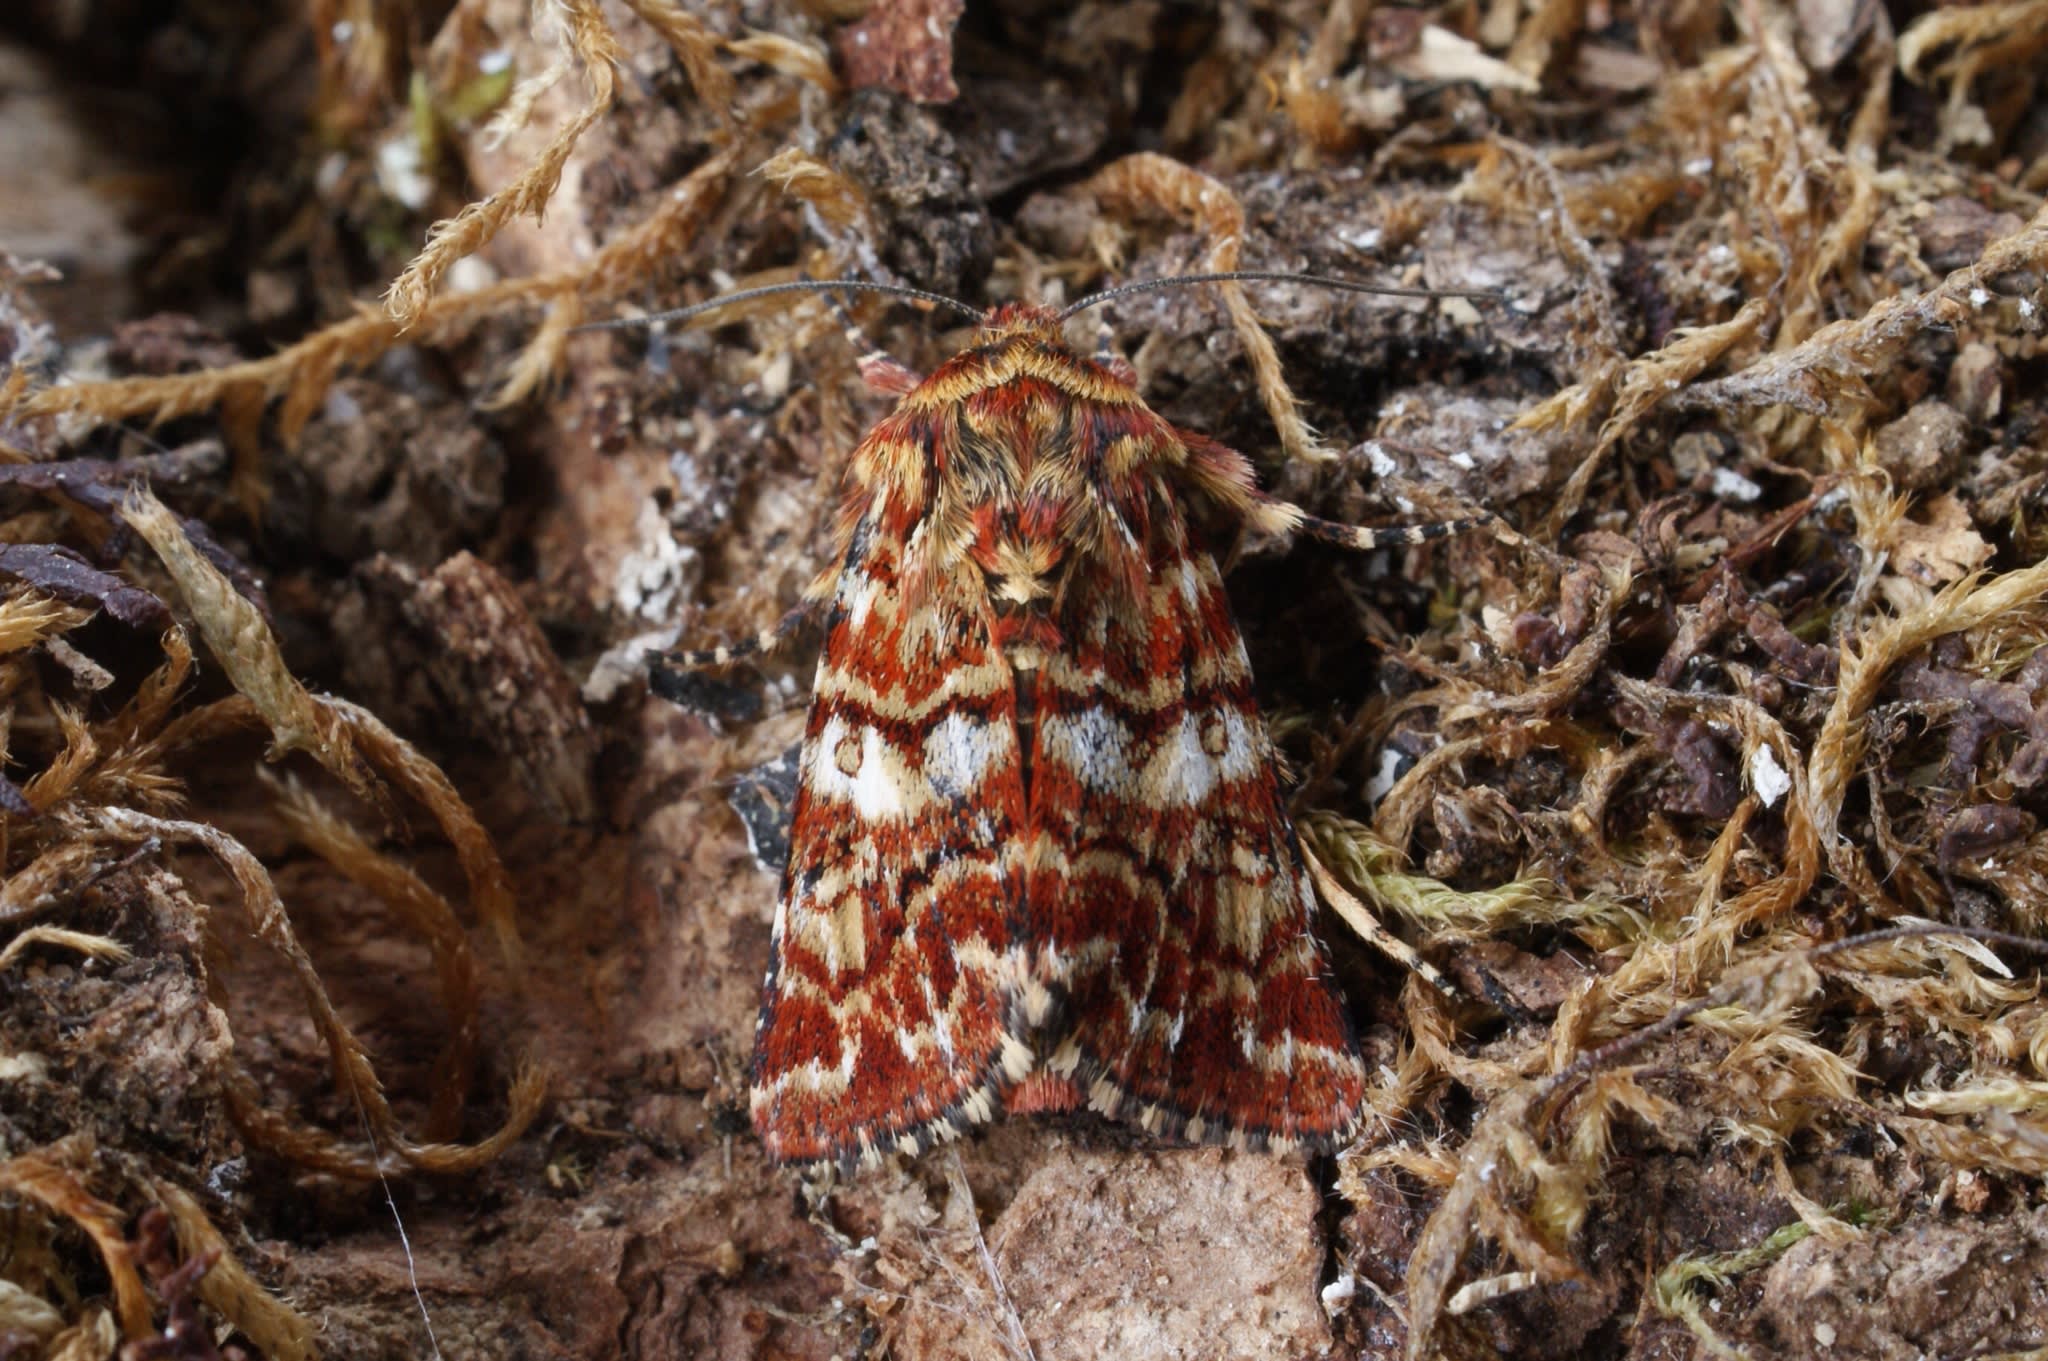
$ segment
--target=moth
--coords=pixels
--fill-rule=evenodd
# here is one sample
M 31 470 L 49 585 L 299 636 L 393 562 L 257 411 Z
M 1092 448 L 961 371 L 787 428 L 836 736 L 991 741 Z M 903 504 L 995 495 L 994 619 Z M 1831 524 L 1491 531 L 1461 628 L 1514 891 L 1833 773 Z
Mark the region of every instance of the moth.
M 1058 310 L 1016 302 L 988 310 L 868 281 L 808 281 L 733 294 L 670 317 L 794 287 L 902 292 L 962 309 L 977 322 L 970 344 L 925 378 L 874 352 L 860 362 L 869 386 L 898 400 L 852 452 L 834 560 L 783 624 L 742 646 L 656 655 L 656 690 L 672 691 L 685 673 L 770 649 L 817 614 L 823 631 L 750 1070 L 750 1118 L 769 1154 L 783 1163 L 857 1165 L 920 1150 L 1001 1112 L 1086 1105 L 1165 1137 L 1272 1151 L 1327 1149 L 1353 1126 L 1366 1090 L 1362 1062 L 1311 923 L 1315 899 L 1254 697 L 1252 670 L 1217 567 L 1186 512 L 1198 500 L 1269 536 L 1301 535 L 1355 549 L 1425 542 L 1472 522 L 1371 529 L 1325 522 L 1260 491 L 1244 455 L 1163 418 L 1142 401 L 1131 366 L 1107 350 L 1085 357 L 1065 342 L 1063 323 L 1086 306 L 1139 289 L 1233 278 L 1303 277 L 1240 272 L 1146 281 Z

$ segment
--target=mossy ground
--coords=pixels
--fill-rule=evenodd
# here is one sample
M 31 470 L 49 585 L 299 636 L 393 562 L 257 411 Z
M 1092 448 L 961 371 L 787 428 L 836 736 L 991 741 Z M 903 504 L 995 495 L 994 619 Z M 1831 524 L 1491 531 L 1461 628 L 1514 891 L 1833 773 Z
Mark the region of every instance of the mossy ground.
M 2039 349 L 2048 241 L 2048 7 L 1532 3 L 1403 10 L 1344 3 L 679 5 L 668 0 L 326 0 L 271 7 L 31 2 L 5 20 L 0 375 L 0 817 L 0 1356 L 83 1359 L 180 1323 L 164 1352 L 389 1357 L 446 1356 L 2000 1356 L 2048 1348 L 2048 1007 L 2037 997 L 2048 908 L 2048 574 L 2038 513 L 2048 470 Z M 1160 411 L 1252 454 L 1269 486 L 1337 520 L 1500 517 L 1456 542 L 1356 559 L 1319 547 L 1226 542 L 1231 585 L 1307 842 L 1352 894 L 1460 984 L 1450 1002 L 1324 919 L 1377 1088 L 1358 1144 L 1314 1165 L 1159 1146 L 1086 1117 L 1008 1122 L 909 1166 L 826 1186 L 768 1169 L 746 1130 L 743 1075 L 774 890 L 728 797 L 798 731 L 808 657 L 729 677 L 688 714 L 645 693 L 648 647 L 750 634 L 790 606 L 828 543 L 840 460 L 878 412 L 828 311 L 778 301 L 665 337 L 575 333 L 578 324 L 796 276 L 861 272 L 985 303 L 1232 265 L 1499 292 L 1482 300 L 1365 298 L 1288 284 L 1133 296 L 1105 315 Z M 866 333 L 920 368 L 960 341 L 945 318 L 863 303 Z

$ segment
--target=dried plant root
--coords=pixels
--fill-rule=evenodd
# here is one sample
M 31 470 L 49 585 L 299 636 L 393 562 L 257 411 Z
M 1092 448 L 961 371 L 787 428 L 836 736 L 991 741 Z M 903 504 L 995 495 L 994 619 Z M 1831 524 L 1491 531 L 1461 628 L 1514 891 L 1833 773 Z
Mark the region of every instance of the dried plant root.
M 120 1227 L 121 1211 L 93 1196 L 70 1170 L 37 1153 L 27 1153 L 0 1162 L 0 1192 L 31 1199 L 81 1229 L 93 1242 L 108 1270 L 122 1331 L 131 1341 L 147 1337 L 153 1332 L 151 1307 L 129 1245 Z
M 556 0 L 568 24 L 568 41 L 589 81 L 590 95 L 584 108 L 559 130 L 537 159 L 508 185 L 431 228 L 425 247 L 392 284 L 385 298 L 390 315 L 402 332 L 419 322 L 440 279 L 455 262 L 486 245 L 509 222 L 522 214 L 540 214 L 553 196 L 571 152 L 584 133 L 607 113 L 617 93 L 617 65 L 624 55 L 596 0 Z
M 1623 1039 L 1585 1053 L 1549 1077 L 1520 1085 L 1493 1098 L 1460 1153 L 1458 1174 L 1418 1235 L 1407 1278 L 1410 1321 L 1407 1356 L 1416 1361 L 1432 1355 L 1434 1335 L 1449 1312 L 1454 1283 L 1475 1230 L 1496 1242 L 1512 1260 L 1544 1282 L 1576 1281 L 1583 1275 L 1564 1250 L 1590 1210 L 1590 1192 L 1604 1140 L 1595 1137 L 1572 1140 L 1572 1156 L 1560 1163 L 1544 1151 L 1539 1132 L 1553 1121 L 1569 1091 L 1715 1007 L 1738 1006 L 1760 1025 L 1782 1018 L 1819 990 L 1820 976 L 1812 964 L 1799 958 L 1772 957 L 1755 961 L 1698 1001 L 1670 1012 L 1658 1022 Z
M 165 635 L 166 660 L 120 712 L 94 728 L 62 705 L 50 705 L 63 745 L 28 784 L 25 798 L 44 814 L 33 835 L 57 839 L 0 888 L 0 917 L 15 920 L 46 909 L 110 866 L 109 849 L 194 846 L 209 852 L 237 884 L 257 937 L 286 959 L 328 1052 L 337 1083 L 361 1108 L 367 1137 L 404 1165 L 444 1171 L 473 1167 L 497 1154 L 537 1113 L 544 1086 L 537 1072 L 523 1071 L 514 1082 L 511 1114 L 499 1132 L 475 1146 L 442 1142 L 458 1129 L 478 1046 L 476 970 L 461 928 L 447 902 L 303 796 L 286 800 L 289 815 L 309 843 L 385 899 L 428 942 L 452 1032 L 435 1083 L 429 1141 L 414 1141 L 400 1128 L 361 1045 L 338 1015 L 292 929 L 268 872 L 240 842 L 204 822 L 162 816 L 177 790 L 163 770 L 166 758 L 192 743 L 251 729 L 270 733 L 273 756 L 303 750 L 361 796 L 387 800 L 389 783 L 430 810 L 455 847 L 468 876 L 474 907 L 516 961 L 518 948 L 511 885 L 487 835 L 444 775 L 373 716 L 354 706 L 311 694 L 291 675 L 263 614 L 191 540 L 180 521 L 145 491 L 130 498 L 125 517 L 162 560 L 207 644 L 240 694 L 175 718 L 167 717 L 193 660 L 181 629 Z M 255 1079 L 235 1069 L 225 1078 L 230 1108 L 253 1140 L 326 1170 L 363 1177 L 376 1171 L 376 1162 L 264 1109 Z M 121 945 L 54 926 L 35 926 L 15 937 L 0 960 L 2 968 L 39 944 L 114 953 Z
M 9 968 L 31 948 L 38 945 L 61 947 L 100 960 L 119 963 L 131 958 L 131 952 L 118 941 L 105 936 L 45 925 L 31 927 L 15 936 L 0 952 L 0 972 Z
M 373 775 L 382 774 L 431 811 L 457 850 L 470 881 L 473 907 L 514 961 L 520 952 L 510 884 L 487 835 L 443 773 L 367 711 L 341 700 L 310 695 L 291 673 L 264 619 L 216 568 L 193 550 L 176 519 L 145 491 L 130 505 L 130 519 L 169 569 L 212 652 L 273 739 L 273 756 L 303 749 L 358 796 L 381 805 L 385 792 Z M 163 741 L 172 746 L 195 739 L 201 719 L 194 716 L 189 723 L 167 729 Z M 202 721 L 223 731 L 242 717 L 234 707 L 217 708 Z
M 146 489 L 137 489 L 123 510 L 126 520 L 153 548 L 171 575 L 210 649 L 236 688 L 258 708 L 273 736 L 273 759 L 295 750 L 306 752 L 361 798 L 376 797 L 361 763 L 349 744 L 345 726 L 329 711 L 315 703 L 288 668 L 261 612 L 215 567 L 194 549 L 175 516 Z
M 1944 590 L 1926 608 L 1905 617 L 1881 620 L 1842 651 L 1836 696 L 1814 745 L 1808 777 L 1812 792 L 1812 818 L 1836 876 L 1854 888 L 1868 883 L 1872 877 L 1853 846 L 1836 834 L 1844 799 L 1858 766 L 1867 734 L 1862 720 L 1875 700 L 1882 680 L 1903 658 L 1941 636 L 1971 631 L 2040 600 L 2048 591 L 2048 561 L 1989 579 L 1975 573 Z
M 448 1013 L 450 1037 L 438 1061 L 428 1130 L 431 1138 L 448 1139 L 456 1132 L 473 1077 L 479 1036 L 479 990 L 474 959 L 462 928 L 448 902 L 411 871 L 375 850 L 361 836 L 294 780 L 279 785 L 277 806 L 287 825 L 302 842 L 354 882 L 372 891 L 415 933 L 428 943 L 434 963 L 442 1004 Z
M 747 147 L 738 139 L 715 152 L 663 196 L 654 214 L 608 243 L 580 268 L 521 282 L 525 297 L 548 300 L 549 312 L 541 327 L 522 349 L 491 405 L 500 407 L 516 403 L 536 393 L 561 368 L 570 331 L 594 304 L 648 287 L 662 278 L 720 201 Z
M 236 403 L 260 405 L 282 398 L 277 420 L 279 438 L 293 443 L 343 371 L 368 365 L 401 343 L 446 343 L 484 320 L 515 308 L 573 297 L 579 309 L 644 286 L 681 254 L 716 202 L 742 151 L 736 142 L 713 154 L 665 197 L 656 212 L 575 268 L 540 277 L 505 280 L 473 292 L 437 295 L 427 299 L 408 330 L 382 311 L 367 311 L 330 325 L 267 357 L 189 373 L 68 383 L 22 395 L 17 407 L 25 417 L 78 413 L 102 423 L 135 420 L 163 422 Z M 560 359 L 566 326 L 530 341 L 534 358 L 516 360 L 500 402 L 534 392 Z
M 337 1086 L 358 1104 L 372 1140 L 404 1165 L 436 1172 L 468 1170 L 490 1160 L 521 1133 L 539 1111 L 545 1083 L 531 1070 L 515 1078 L 507 1121 L 494 1134 L 473 1145 L 416 1143 L 403 1132 L 363 1047 L 335 1009 L 314 966 L 292 930 L 286 910 L 267 871 L 241 843 L 207 824 L 152 817 L 124 809 L 102 808 L 90 820 L 105 834 L 132 841 L 153 838 L 167 846 L 192 846 L 207 852 L 234 880 L 256 936 L 287 961 L 310 1017 L 327 1048 Z M 254 1080 L 238 1068 L 224 1075 L 231 1108 L 248 1136 L 286 1158 L 323 1171 L 360 1178 L 376 1175 L 377 1163 L 349 1153 L 323 1132 L 304 1129 L 265 1109 Z
M 1713 325 L 1675 330 L 1657 352 L 1627 362 L 1614 384 L 1613 405 L 1594 446 L 1563 485 L 1548 521 L 1549 536 L 1554 539 L 1580 508 L 1593 477 L 1609 453 L 1663 403 L 1684 388 L 1731 349 L 1756 337 L 1769 310 L 1764 299 L 1751 299 L 1728 321 Z M 1589 401 L 1584 385 L 1576 385 L 1531 408 L 1515 421 L 1515 429 L 1540 430 L 1560 422 L 1564 413 Z
M 212 1263 L 195 1286 L 200 1299 L 250 1341 L 268 1361 L 312 1361 L 318 1354 L 312 1322 L 272 1294 L 253 1278 L 229 1249 L 227 1242 L 191 1195 L 166 1181 L 152 1182 L 152 1191 L 167 1214 L 185 1258 L 196 1259 L 212 1254 Z
M 489 835 L 443 771 L 370 712 L 350 702 L 329 697 L 325 702 L 347 723 L 353 745 L 374 770 L 431 813 L 456 853 L 466 876 L 471 907 L 480 922 L 492 932 L 502 954 L 517 968 L 524 954 L 516 919 L 516 901 L 509 877 Z
M 1781 404 L 1812 415 L 1832 414 L 1845 421 L 1878 405 L 1864 379 L 1886 371 L 1917 335 L 1926 330 L 1959 326 L 1975 314 L 1979 298 L 1989 302 L 1988 285 L 2004 274 L 2048 266 L 2048 208 L 2020 230 L 1988 245 L 1977 261 L 1948 274 L 1938 286 L 1914 295 L 1889 297 L 1874 304 L 1862 316 L 1831 323 L 1792 349 L 1772 354 L 1727 377 L 1689 387 L 1674 397 L 1675 407 L 1722 409 Z
M 1172 216 L 1205 233 L 1211 245 L 1199 268 L 1205 273 L 1238 270 L 1245 228 L 1244 210 L 1226 185 L 1186 165 L 1155 153 L 1136 153 L 1112 163 L 1089 179 L 1080 190 L 1116 211 L 1130 214 L 1146 208 Z M 1254 373 L 1259 393 L 1289 458 L 1325 463 L 1335 458 L 1301 416 L 1298 403 L 1286 382 L 1278 353 L 1238 282 L 1217 285 Z

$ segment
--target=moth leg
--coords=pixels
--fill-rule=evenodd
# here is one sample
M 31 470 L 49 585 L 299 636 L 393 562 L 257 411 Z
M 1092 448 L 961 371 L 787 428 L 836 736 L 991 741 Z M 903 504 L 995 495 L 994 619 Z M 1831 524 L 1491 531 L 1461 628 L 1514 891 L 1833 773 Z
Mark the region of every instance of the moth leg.
M 823 296 L 840 324 L 849 345 L 857 356 L 857 367 L 864 384 L 876 395 L 898 397 L 908 394 L 923 382 L 923 376 L 872 345 L 846 308 L 838 293 L 826 292 Z
M 674 674 L 723 668 L 744 660 L 772 656 L 800 632 L 818 610 L 820 601 L 807 598 L 770 627 L 751 637 L 713 648 L 693 650 L 673 649 L 648 653 L 648 662 L 658 675 L 664 672 Z
M 1412 946 L 1388 930 L 1364 903 L 1346 889 L 1305 843 L 1300 850 L 1321 895 L 1359 937 L 1401 966 L 1420 977 L 1441 995 L 1453 1001 L 1464 1001 L 1466 996 Z
M 704 649 L 671 649 L 665 653 L 647 653 L 647 661 L 655 693 L 668 698 L 682 677 L 696 671 L 714 671 L 754 657 L 771 657 L 800 633 L 818 607 L 808 601 L 748 639 Z
M 1381 547 L 1419 544 L 1465 532 L 1492 522 L 1492 516 L 1483 515 L 1411 525 L 1369 527 L 1338 523 L 1311 516 L 1297 506 L 1259 493 L 1258 497 L 1264 504 L 1260 514 L 1282 521 L 1281 533 L 1291 532 L 1358 551 L 1368 551 Z
M 1362 552 L 1382 547 L 1418 544 L 1460 533 L 1493 522 L 1494 516 L 1482 515 L 1423 524 L 1372 527 L 1343 524 L 1315 517 L 1293 503 L 1272 496 L 1257 487 L 1249 461 L 1243 455 L 1217 441 L 1191 432 L 1179 431 L 1190 458 L 1184 468 L 1192 484 L 1255 530 L 1278 537 L 1300 535 Z

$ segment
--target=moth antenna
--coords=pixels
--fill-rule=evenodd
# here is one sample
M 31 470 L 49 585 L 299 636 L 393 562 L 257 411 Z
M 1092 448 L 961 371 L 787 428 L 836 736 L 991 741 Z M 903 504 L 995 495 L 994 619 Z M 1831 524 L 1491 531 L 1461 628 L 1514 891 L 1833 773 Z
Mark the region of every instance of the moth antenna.
M 1089 295 L 1067 307 L 1057 315 L 1062 322 L 1083 311 L 1120 298 L 1140 293 L 1187 285 L 1239 281 L 1294 282 L 1329 288 L 1340 291 L 1391 296 L 1436 298 L 1453 297 L 1499 299 L 1504 296 L 1500 291 L 1489 289 L 1431 289 L 1376 285 L 1337 277 L 1275 271 L 1227 271 L 1173 276 L 1124 284 Z
M 590 323 L 571 328 L 573 333 L 636 328 L 667 322 L 684 320 L 734 304 L 774 295 L 798 292 L 862 291 L 887 294 L 950 308 L 977 322 L 985 318 L 984 310 L 942 294 L 900 285 L 857 279 L 810 280 L 806 279 L 747 289 L 715 297 L 700 303 L 645 316 Z

